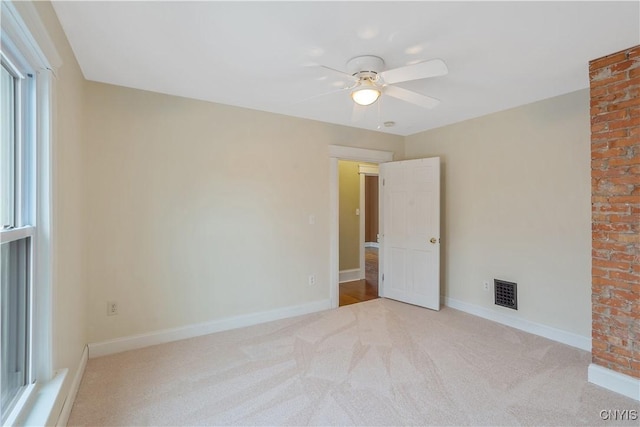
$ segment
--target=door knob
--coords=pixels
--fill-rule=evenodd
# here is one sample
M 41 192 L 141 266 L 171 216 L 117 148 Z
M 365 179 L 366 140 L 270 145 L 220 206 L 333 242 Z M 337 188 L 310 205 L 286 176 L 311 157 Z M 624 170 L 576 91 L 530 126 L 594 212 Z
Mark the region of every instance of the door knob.
M 433 245 L 434 244 L 437 242 L 437 239 L 435 238 L 431 238 L 430 241 Z

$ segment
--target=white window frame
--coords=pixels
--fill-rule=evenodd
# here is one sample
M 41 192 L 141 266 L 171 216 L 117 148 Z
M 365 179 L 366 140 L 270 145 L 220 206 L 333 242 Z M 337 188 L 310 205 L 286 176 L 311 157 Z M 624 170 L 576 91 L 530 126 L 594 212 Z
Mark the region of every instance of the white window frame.
M 55 101 L 54 84 L 57 69 L 62 65 L 61 59 L 42 22 L 34 5 L 30 3 L 15 4 L 1 0 L 1 48 L 3 55 L 21 71 L 26 70 L 34 75 L 35 81 L 30 100 L 33 120 L 26 132 L 25 137 L 34 138 L 32 160 L 35 171 L 29 184 L 35 193 L 32 204 L 20 204 L 21 208 L 29 211 L 30 227 L 17 227 L 25 224 L 16 224 L 16 229 L 2 233 L 2 242 L 14 240 L 23 235 L 31 234 L 32 268 L 30 277 L 32 282 L 29 311 L 30 315 L 30 337 L 29 384 L 23 390 L 3 425 L 20 424 L 33 419 L 32 409 L 37 397 L 37 390 L 53 378 L 53 368 L 52 326 L 53 322 L 52 297 L 53 252 L 52 219 L 52 187 L 51 148 L 53 141 L 53 106 Z M 42 423 L 47 420 L 47 413 Z
M 34 69 L 26 61 L 11 39 L 3 37 L 0 55 L 3 66 L 13 77 L 15 98 L 12 106 L 15 126 L 13 134 L 13 168 L 14 172 L 13 187 L 16 191 L 13 203 L 13 228 L 0 230 L 0 242 L 4 244 L 29 239 L 28 264 L 20 267 L 27 268 L 26 274 L 27 280 L 25 284 L 27 297 L 25 339 L 26 347 L 25 376 L 26 383 L 18 392 L 10 404 L 11 411 L 1 420 L 7 424 L 12 424 L 20 413 L 22 408 L 33 395 L 36 376 L 33 366 L 35 345 L 33 331 L 37 328 L 34 324 L 35 316 L 35 284 L 39 278 L 34 277 L 37 263 L 35 256 L 37 246 L 36 231 L 35 199 L 36 195 L 35 176 L 37 169 L 35 132 L 36 114 Z

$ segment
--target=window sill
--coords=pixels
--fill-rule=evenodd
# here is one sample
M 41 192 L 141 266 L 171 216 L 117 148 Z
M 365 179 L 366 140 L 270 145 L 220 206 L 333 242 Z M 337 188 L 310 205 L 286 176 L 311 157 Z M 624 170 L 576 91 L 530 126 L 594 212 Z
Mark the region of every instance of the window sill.
M 23 406 L 14 422 L 7 425 L 41 426 L 50 425 L 55 425 L 59 414 L 61 410 L 64 399 L 60 399 L 63 385 L 68 372 L 67 368 L 56 372 L 55 376 L 49 381 L 43 384 L 35 384 L 35 389 L 30 391 L 30 398 Z

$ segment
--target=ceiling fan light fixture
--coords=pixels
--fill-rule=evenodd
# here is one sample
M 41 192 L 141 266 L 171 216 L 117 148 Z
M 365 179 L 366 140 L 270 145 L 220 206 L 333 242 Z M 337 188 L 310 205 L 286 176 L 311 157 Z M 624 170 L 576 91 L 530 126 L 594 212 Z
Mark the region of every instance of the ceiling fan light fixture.
M 380 91 L 376 89 L 364 88 L 366 89 L 358 89 L 352 92 L 351 96 L 355 103 L 362 106 L 367 106 L 372 104 L 377 101 L 380 95 Z
M 368 79 L 364 79 L 359 86 L 352 91 L 351 96 L 354 102 L 359 105 L 363 106 L 367 106 L 375 103 L 381 94 L 380 90 Z

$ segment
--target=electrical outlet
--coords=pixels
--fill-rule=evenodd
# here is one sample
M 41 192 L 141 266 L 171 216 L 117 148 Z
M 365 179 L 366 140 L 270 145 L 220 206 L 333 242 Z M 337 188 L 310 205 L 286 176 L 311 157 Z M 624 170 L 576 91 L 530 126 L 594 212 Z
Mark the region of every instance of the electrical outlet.
M 489 283 L 488 281 L 484 281 L 483 283 L 483 287 L 484 291 L 489 291 L 490 289 Z
M 308 278 L 308 284 L 311 286 L 315 285 L 316 280 L 314 275 L 309 275 Z
M 111 301 L 107 302 L 107 315 L 110 316 L 117 315 L 118 313 L 118 303 L 115 301 Z

